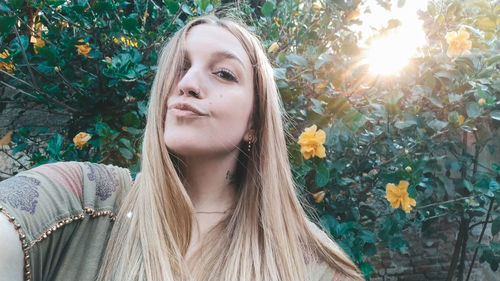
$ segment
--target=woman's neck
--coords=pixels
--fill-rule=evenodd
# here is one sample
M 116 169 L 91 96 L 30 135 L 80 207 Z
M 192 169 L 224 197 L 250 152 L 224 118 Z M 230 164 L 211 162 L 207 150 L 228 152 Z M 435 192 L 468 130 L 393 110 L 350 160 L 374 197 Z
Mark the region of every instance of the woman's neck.
M 233 182 L 233 177 L 237 162 L 238 151 L 236 149 L 234 153 L 217 156 L 204 157 L 200 156 L 182 157 L 183 167 L 183 172 L 185 180 L 185 187 L 193 203 L 196 212 L 221 212 L 225 211 L 232 206 L 235 200 L 235 186 Z

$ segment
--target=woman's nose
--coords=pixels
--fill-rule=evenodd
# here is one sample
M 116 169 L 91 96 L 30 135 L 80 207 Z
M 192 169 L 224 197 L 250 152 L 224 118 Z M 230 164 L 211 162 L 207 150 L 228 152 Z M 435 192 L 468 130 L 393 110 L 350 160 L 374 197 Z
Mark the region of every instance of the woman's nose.
M 197 98 L 201 98 L 201 81 L 202 79 L 199 71 L 194 68 L 190 67 L 181 78 L 179 81 L 178 86 L 180 94 L 186 94 L 191 95 Z

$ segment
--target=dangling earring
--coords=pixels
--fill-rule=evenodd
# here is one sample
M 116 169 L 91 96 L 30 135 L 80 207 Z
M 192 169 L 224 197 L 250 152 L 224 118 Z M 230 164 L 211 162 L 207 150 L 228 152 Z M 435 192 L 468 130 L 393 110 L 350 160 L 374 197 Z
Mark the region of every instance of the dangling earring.
M 251 149 L 252 142 L 252 138 L 250 135 L 248 143 L 248 153 L 250 153 Z

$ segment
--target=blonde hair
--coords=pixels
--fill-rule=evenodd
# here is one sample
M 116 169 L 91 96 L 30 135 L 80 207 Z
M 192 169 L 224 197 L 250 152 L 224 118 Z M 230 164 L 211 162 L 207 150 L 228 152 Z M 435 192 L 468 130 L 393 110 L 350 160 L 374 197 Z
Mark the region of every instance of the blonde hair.
M 346 254 L 316 226 L 309 221 L 297 197 L 289 163 L 282 119 L 283 108 L 273 76 L 273 70 L 257 38 L 242 25 L 230 20 L 208 16 L 194 19 L 174 35 L 163 49 L 159 58 L 157 72 L 152 86 L 142 151 L 141 173 L 123 203 L 112 231 L 97 280 L 163 280 L 307 280 L 307 263 L 321 260 L 347 277 L 357 280 L 365 280 Z M 240 151 L 239 165 L 240 177 L 234 211 L 209 232 L 203 242 L 204 247 L 195 254 L 194 260 L 196 265 L 189 270 L 184 258 L 188 248 L 191 236 L 193 206 L 185 189 L 176 163 L 167 150 L 163 137 L 167 100 L 182 67 L 184 53 L 183 46 L 188 30 L 198 24 L 212 24 L 228 30 L 240 41 L 253 66 L 255 92 L 253 122 L 257 140 L 249 155 Z M 126 216 L 131 211 L 133 216 Z

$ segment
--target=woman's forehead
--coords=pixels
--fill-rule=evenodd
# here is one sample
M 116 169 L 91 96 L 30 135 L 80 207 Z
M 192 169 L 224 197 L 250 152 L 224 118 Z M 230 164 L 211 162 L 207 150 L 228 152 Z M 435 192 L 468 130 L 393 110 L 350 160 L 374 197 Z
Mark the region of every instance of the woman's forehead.
M 230 32 L 226 28 L 212 24 L 201 24 L 190 28 L 186 35 L 186 38 L 184 46 L 184 50 L 189 58 L 194 54 L 206 55 L 212 57 L 216 56 L 221 59 L 233 59 L 239 63 L 245 68 L 251 69 L 251 63 L 245 50 L 239 40 Z

